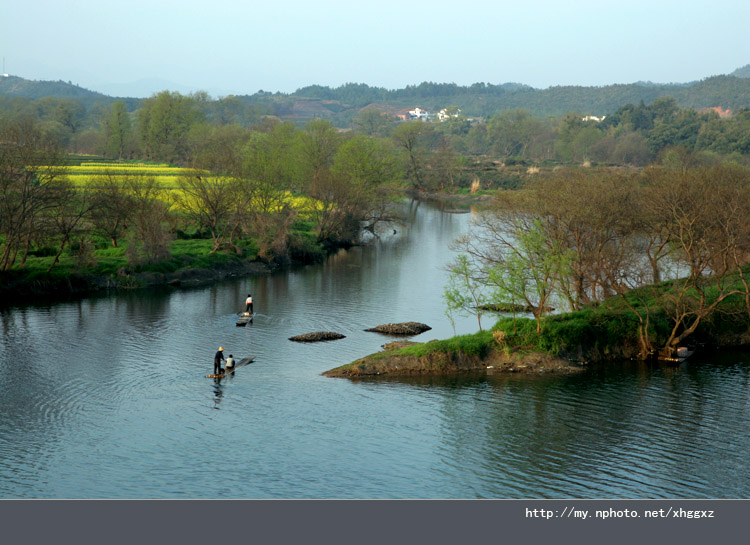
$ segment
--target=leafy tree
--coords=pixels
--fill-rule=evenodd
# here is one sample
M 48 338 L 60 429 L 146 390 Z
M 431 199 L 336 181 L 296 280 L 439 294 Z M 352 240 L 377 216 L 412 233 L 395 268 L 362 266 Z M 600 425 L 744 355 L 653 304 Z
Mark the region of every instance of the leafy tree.
M 476 264 L 470 260 L 466 254 L 459 254 L 448 267 L 449 277 L 449 282 L 444 291 L 443 297 L 446 302 L 446 314 L 452 322 L 454 313 L 462 315 L 476 315 L 480 332 L 482 329 L 481 318 L 483 313 L 482 309 L 491 302 L 486 294 L 487 288 L 486 277 L 476 268 Z
M 189 158 L 188 136 L 191 128 L 204 118 L 198 107 L 194 98 L 181 95 L 175 92 L 164 91 L 153 97 L 144 100 L 142 107 L 138 112 L 138 132 L 143 150 L 148 158 L 177 163 L 185 163 Z
M 428 164 L 429 168 L 425 174 L 425 184 L 431 190 L 443 191 L 447 188 L 455 188 L 461 175 L 463 164 L 462 160 L 449 145 L 443 143 L 431 157 Z
M 56 121 L 68 130 L 72 135 L 80 129 L 84 119 L 85 109 L 79 101 L 71 99 L 59 99 L 54 116 Z
M 479 214 L 472 232 L 458 239 L 456 244 L 473 261 L 470 270 L 481 271 L 483 278 L 477 280 L 493 288 L 496 296 L 509 297 L 512 301 L 499 301 L 503 303 L 521 301 L 530 311 L 536 320 L 538 333 L 542 332 L 542 318 L 550 309 L 550 302 L 559 289 L 561 279 L 569 276 L 573 253 L 548 236 L 541 221 L 533 216 L 518 209 L 514 212 L 504 211 L 487 211 Z
M 395 124 L 386 113 L 373 108 L 366 108 L 361 110 L 354 118 L 352 122 L 352 127 L 357 131 L 370 136 L 386 136 Z
M 394 199 L 392 194 L 383 190 L 384 186 L 392 182 L 396 176 L 397 169 L 394 159 L 392 147 L 388 141 L 375 139 L 358 135 L 344 141 L 337 151 L 332 169 L 333 175 L 342 180 L 349 186 L 350 190 L 346 199 L 336 204 L 340 211 L 347 211 L 342 217 L 345 223 L 351 226 L 347 238 L 354 240 L 361 228 L 374 234 L 377 224 L 386 221 L 391 221 L 393 217 L 390 207 Z
M 341 139 L 339 133 L 329 121 L 317 119 L 308 123 L 300 135 L 300 156 L 305 182 L 308 188 L 314 191 L 317 183 L 328 177 L 333 160 Z
M 132 128 L 128 111 L 124 101 L 118 101 L 113 104 L 105 125 L 106 150 L 106 154 L 111 157 L 122 159 L 131 142 L 132 134 Z
M 236 175 L 241 168 L 241 151 L 246 142 L 252 138 L 253 133 L 238 125 L 217 125 L 201 124 L 193 127 L 189 134 L 188 140 L 189 144 L 189 153 L 191 157 L 190 165 L 194 168 L 209 171 L 215 174 L 226 175 Z
M 527 149 L 541 133 L 543 129 L 541 122 L 527 111 L 522 109 L 505 110 L 496 115 L 488 122 L 487 133 L 494 148 L 500 155 L 508 157 L 513 156 L 526 157 Z
M 406 179 L 410 181 L 415 189 L 421 190 L 425 190 L 425 183 L 424 166 L 426 161 L 427 141 L 431 135 L 432 129 L 429 124 L 420 122 L 406 122 L 398 125 L 392 132 L 391 136 L 396 146 L 404 155 L 406 159 Z
M 296 216 L 290 205 L 290 189 L 294 187 L 296 167 L 294 154 L 297 135 L 297 129 L 289 123 L 277 123 L 266 133 L 255 132 L 241 151 L 242 166 L 239 175 L 239 193 L 238 202 L 244 203 L 238 213 L 246 231 L 253 236 L 258 245 L 258 255 L 263 259 L 281 259 L 285 256 L 287 248 L 287 238 L 291 223 Z
M 699 133 L 702 125 L 705 121 L 705 117 L 692 110 L 681 110 L 673 115 L 668 119 L 658 119 L 655 123 L 653 128 L 648 134 L 646 138 L 647 145 L 652 152 L 657 153 L 665 149 L 673 147 L 680 147 L 688 149 L 695 149 Z

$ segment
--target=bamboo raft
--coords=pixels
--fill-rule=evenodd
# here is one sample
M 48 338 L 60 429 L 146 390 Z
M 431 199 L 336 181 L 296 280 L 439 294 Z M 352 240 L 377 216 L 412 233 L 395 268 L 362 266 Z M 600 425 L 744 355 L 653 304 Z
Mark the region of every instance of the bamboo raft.
M 240 327 L 245 326 L 249 323 L 252 322 L 255 314 L 254 313 L 242 312 L 236 322 L 236 326 Z
M 255 356 L 250 356 L 242 359 L 238 362 L 231 368 L 228 370 L 224 369 L 224 372 L 220 374 L 210 374 L 206 375 L 206 378 L 216 378 L 218 379 L 223 378 L 235 372 L 239 368 L 253 363 Z

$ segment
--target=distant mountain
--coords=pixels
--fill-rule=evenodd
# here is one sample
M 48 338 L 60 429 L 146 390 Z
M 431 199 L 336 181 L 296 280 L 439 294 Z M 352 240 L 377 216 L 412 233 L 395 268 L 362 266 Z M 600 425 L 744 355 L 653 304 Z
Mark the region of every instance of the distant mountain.
M 750 108 L 750 64 L 728 75 L 711 77 L 697 82 L 678 84 L 661 84 L 649 82 L 610 85 L 600 87 L 562 86 L 539 89 L 516 83 L 495 84 L 481 83 L 465 86 L 449 83 L 425 82 L 402 89 L 390 90 L 364 84 L 348 83 L 336 88 L 318 85 L 307 86 L 292 93 L 265 92 L 235 97 L 246 104 L 260 104 L 266 110 L 281 118 L 302 122 L 315 117 L 324 117 L 341 126 L 347 126 L 362 108 L 369 106 L 390 112 L 418 106 L 433 111 L 449 106 L 457 106 L 469 117 L 490 117 L 501 110 L 520 108 L 538 116 L 554 116 L 572 112 L 595 115 L 607 115 L 627 104 L 650 103 L 659 97 L 674 97 L 680 107 L 697 109 L 717 106 L 734 111 Z M 111 103 L 118 99 L 103 93 L 86 89 L 68 82 L 33 81 L 13 76 L 0 77 L 0 97 L 15 96 L 37 99 L 47 96 L 78 99 L 88 108 L 97 103 Z M 130 97 L 124 99 L 131 111 L 139 106 L 142 98 L 166 90 L 188 94 L 195 90 L 164 81 L 151 79 L 124 85 L 100 87 L 116 95 Z M 222 93 L 214 96 L 226 96 L 230 93 Z
M 246 102 L 270 105 L 279 117 L 300 120 L 310 117 L 326 117 L 343 125 L 360 109 L 375 103 L 384 111 L 390 108 L 403 109 L 419 106 L 430 111 L 436 111 L 447 106 L 457 106 L 468 116 L 490 117 L 503 110 L 512 109 L 524 109 L 537 116 L 556 116 L 571 112 L 595 115 L 605 115 L 614 112 L 626 104 L 650 103 L 661 97 L 674 97 L 680 107 L 697 109 L 718 106 L 735 111 L 750 107 L 750 78 L 739 78 L 732 76 L 717 76 L 690 84 L 647 84 L 640 83 L 612 85 L 601 87 L 559 86 L 540 90 L 526 86 L 478 84 L 463 86 L 427 82 L 397 90 L 387 90 L 360 85 L 349 84 L 336 88 L 317 86 L 306 87 L 290 94 L 268 93 L 237 97 Z M 309 116 L 299 109 L 302 103 Z M 311 102 L 318 104 L 316 111 Z
M 186 95 L 199 91 L 205 91 L 215 97 L 231 95 L 229 92 L 212 88 L 197 88 L 180 84 L 165 80 L 156 78 L 149 78 L 127 83 L 105 84 L 95 86 L 99 91 L 112 96 L 142 98 L 147 98 L 166 90 Z
M 37 99 L 49 96 L 59 98 L 70 98 L 84 100 L 92 100 L 101 99 L 110 100 L 111 98 L 104 94 L 88 90 L 81 87 L 70 82 L 58 81 L 38 81 L 28 80 L 14 76 L 0 77 L 0 95 L 18 96 L 33 99 Z

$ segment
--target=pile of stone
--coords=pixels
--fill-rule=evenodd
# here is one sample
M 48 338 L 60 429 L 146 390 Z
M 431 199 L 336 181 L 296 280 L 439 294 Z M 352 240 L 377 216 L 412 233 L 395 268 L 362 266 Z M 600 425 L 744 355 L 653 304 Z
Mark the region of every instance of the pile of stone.
M 340 339 L 346 337 L 343 335 L 338 333 L 325 331 L 327 332 L 314 332 L 291 337 L 289 339 L 290 341 L 301 342 L 316 342 L 323 341 Z
M 404 322 L 395 324 L 391 323 L 377 326 L 373 328 L 367 329 L 364 331 L 381 333 L 391 335 L 405 335 L 403 336 L 417 335 L 431 329 L 432 328 L 422 323 L 412 322 Z

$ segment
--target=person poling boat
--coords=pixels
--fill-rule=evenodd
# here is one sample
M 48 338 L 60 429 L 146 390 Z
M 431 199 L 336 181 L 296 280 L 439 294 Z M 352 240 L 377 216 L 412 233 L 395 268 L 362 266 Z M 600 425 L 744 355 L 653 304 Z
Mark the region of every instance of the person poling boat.
M 246 308 L 245 312 L 251 314 L 253 314 L 253 300 L 251 294 L 248 294 L 248 295 L 245 302 L 246 304 Z
M 225 369 L 220 372 L 216 372 L 216 367 L 213 374 L 204 375 L 207 377 L 205 378 L 221 379 L 234 374 L 237 369 L 251 364 L 255 360 L 255 356 L 249 356 L 242 358 L 237 361 L 231 353 L 226 359 Z
M 221 374 L 224 371 L 221 367 L 221 361 L 225 359 L 223 353 L 224 347 L 220 346 L 214 357 L 214 374 L 217 375 Z

